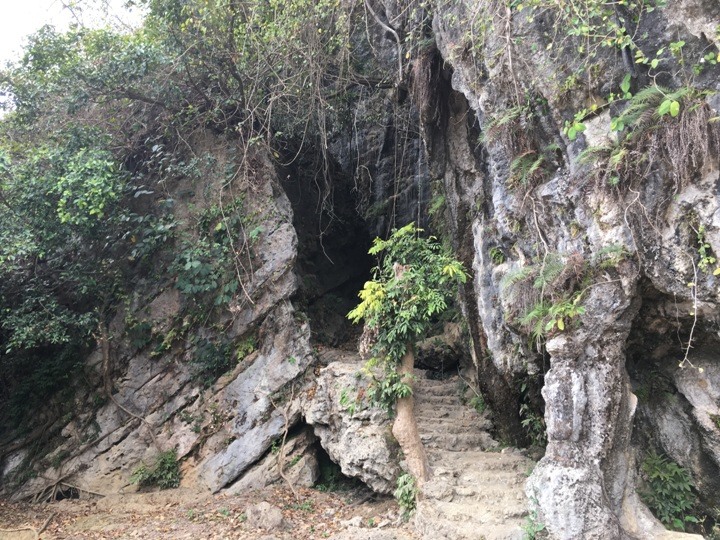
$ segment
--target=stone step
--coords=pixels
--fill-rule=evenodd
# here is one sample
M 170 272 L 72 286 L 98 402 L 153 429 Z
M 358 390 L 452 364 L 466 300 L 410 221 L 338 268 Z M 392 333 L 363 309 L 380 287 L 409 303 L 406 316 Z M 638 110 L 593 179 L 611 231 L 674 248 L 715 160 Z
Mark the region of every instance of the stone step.
M 415 403 L 418 405 L 427 405 L 429 404 L 434 406 L 439 405 L 447 405 L 460 408 L 463 406 L 460 401 L 456 396 L 440 395 L 429 395 L 415 394 Z
M 503 484 L 512 485 L 523 485 L 527 477 L 527 470 L 523 472 L 514 470 L 488 470 L 469 462 L 465 469 L 461 471 L 448 472 L 439 466 L 433 468 L 434 477 L 446 484 L 457 486 L 483 486 L 488 485 L 492 486 L 495 480 L 501 481 Z
M 456 428 L 468 431 L 486 432 L 492 425 L 488 419 L 469 414 L 465 415 L 460 414 L 456 417 L 434 418 L 427 416 L 416 416 L 417 425 L 420 430 L 431 431 L 439 431 Z
M 447 456 L 438 456 L 451 462 L 458 461 L 463 461 L 472 458 L 492 466 L 494 464 L 502 465 L 520 463 L 533 463 L 526 455 L 524 451 L 513 447 L 502 447 L 495 451 L 478 451 L 474 456 L 459 456 L 451 454 Z
M 473 433 L 434 433 L 421 434 L 421 439 L 426 448 L 432 448 L 454 450 L 480 450 L 494 446 L 495 442 L 488 434 L 483 432 Z
M 440 419 L 441 418 L 452 418 L 465 416 L 465 413 L 472 412 L 471 409 L 452 404 L 440 404 L 424 402 L 416 402 L 414 409 L 416 417 L 423 417 Z
M 451 385 L 433 386 L 424 386 L 414 385 L 413 392 L 415 396 L 442 396 L 453 397 L 459 400 L 460 398 L 460 392 L 456 383 Z
M 422 441 L 427 450 L 433 477 L 425 484 L 415 517 L 416 529 L 424 540 L 521 540 L 525 535 L 521 527 L 528 508 L 523 488 L 533 462 L 516 450 L 486 451 L 500 446 L 488 434 L 491 424 L 488 417 L 461 403 L 460 398 L 463 383 L 457 376 L 441 381 L 418 379 L 415 388 L 415 412 Z
M 502 507 L 503 511 L 510 515 L 522 516 L 525 512 L 526 503 L 524 491 L 525 479 L 508 479 L 497 477 L 489 477 L 480 482 L 473 484 L 459 485 L 432 480 L 424 486 L 423 492 L 427 498 L 447 502 L 462 502 L 469 505 L 479 507 Z
M 418 506 L 424 503 L 430 506 L 448 521 L 464 521 L 471 520 L 480 524 L 500 524 L 514 520 L 521 521 L 527 513 L 527 504 L 524 500 L 520 501 L 512 497 L 479 499 L 459 497 L 451 501 L 446 501 L 435 499 L 428 499 L 420 502 Z M 485 504 L 478 504 L 481 500 Z
M 519 514 L 516 509 L 509 513 L 499 508 L 488 509 L 474 504 L 423 500 L 419 502 L 415 519 L 415 526 L 423 539 L 476 540 L 483 538 L 487 540 L 520 540 L 525 536 L 522 527 L 524 514 Z

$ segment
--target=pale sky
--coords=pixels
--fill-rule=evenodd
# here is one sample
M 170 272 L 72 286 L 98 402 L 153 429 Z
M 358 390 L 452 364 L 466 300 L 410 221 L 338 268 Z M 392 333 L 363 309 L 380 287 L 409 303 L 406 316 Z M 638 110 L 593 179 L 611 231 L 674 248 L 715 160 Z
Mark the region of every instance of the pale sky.
M 63 7 L 63 0 L 0 0 L 0 59 L 0 64 L 4 64 L 8 60 L 17 59 L 21 52 L 26 36 L 36 31 L 45 24 L 52 24 L 59 28 L 66 28 L 72 23 L 77 21 L 71 12 Z M 75 13 L 84 25 L 93 26 L 103 22 L 115 25 L 137 25 L 141 19 L 141 14 L 136 10 L 129 11 L 124 8 L 125 0 L 65 0 L 65 4 L 74 4 L 83 6 L 82 10 L 76 9 Z

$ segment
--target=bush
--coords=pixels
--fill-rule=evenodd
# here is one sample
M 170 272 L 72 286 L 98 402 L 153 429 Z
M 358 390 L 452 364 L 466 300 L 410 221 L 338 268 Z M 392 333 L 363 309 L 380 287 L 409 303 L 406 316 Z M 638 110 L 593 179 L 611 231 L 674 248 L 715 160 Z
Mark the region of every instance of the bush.
M 645 486 L 639 491 L 639 495 L 660 521 L 666 526 L 673 529 L 683 531 L 687 523 L 698 523 L 698 519 L 690 513 L 695 505 L 695 497 L 690 476 L 686 470 L 664 456 L 651 451 L 641 465 Z
M 406 473 L 399 476 L 397 480 L 397 487 L 393 494 L 403 512 L 404 519 L 407 519 L 414 511 L 416 507 L 416 497 L 418 492 L 415 479 L 412 475 Z
M 159 454 L 153 465 L 149 467 L 144 463 L 135 471 L 131 477 L 131 482 L 137 484 L 141 487 L 158 487 L 162 489 L 178 488 L 180 484 L 180 472 L 176 449 L 173 449 Z

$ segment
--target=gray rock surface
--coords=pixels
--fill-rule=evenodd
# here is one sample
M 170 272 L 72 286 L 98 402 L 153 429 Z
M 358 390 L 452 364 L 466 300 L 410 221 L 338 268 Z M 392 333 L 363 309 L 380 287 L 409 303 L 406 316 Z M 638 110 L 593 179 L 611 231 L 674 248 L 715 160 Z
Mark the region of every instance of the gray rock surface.
M 526 492 L 536 502 L 540 518 L 553 538 L 654 538 L 662 529 L 635 495 L 636 455 L 631 440 L 637 401 L 632 392 L 626 368 L 627 341 L 644 332 L 639 316 L 647 279 L 659 293 L 673 299 L 677 308 L 662 315 L 679 314 L 672 331 L 682 330 L 684 343 L 696 312 L 703 328 L 713 325 L 720 305 L 715 281 L 706 273 L 694 273 L 699 258 L 692 229 L 686 224 L 691 215 L 706 228 L 705 239 L 714 252 L 718 241 L 718 155 L 699 151 L 691 179 L 668 164 L 652 170 L 614 192 L 596 182 L 586 180 L 592 173 L 575 159 L 588 143 L 584 135 L 571 142 L 562 131 L 563 122 L 585 106 L 579 99 L 606 95 L 625 77 L 624 69 L 614 52 L 600 51 L 592 63 L 602 77 L 585 81 L 581 92 L 562 92 L 561 85 L 583 59 L 573 51 L 549 45 L 543 28 L 554 20 L 519 12 L 492 8 L 489 2 L 447 2 L 435 11 L 433 26 L 440 53 L 453 67 L 452 86 L 464 97 L 480 126 L 490 126 L 493 119 L 508 118 L 514 105 L 532 111 L 506 132 L 485 133 L 482 152 L 473 163 L 467 150 L 459 151 L 471 135 L 460 122 L 445 131 L 446 148 L 444 177 L 457 245 L 472 254 L 473 279 L 464 307 L 475 346 L 485 340 L 493 363 L 504 379 L 539 371 L 538 356 L 527 344 L 528 329 L 517 322 L 538 301 L 531 285 L 524 289 L 503 287 L 503 278 L 559 255 L 567 269 L 575 256 L 591 264 L 610 246 L 621 247 L 628 255 L 597 272 L 592 286 L 582 292 L 583 314 L 578 325 L 549 335 L 546 348 L 551 360 L 543 391 L 548 442 L 546 455 L 534 470 Z M 716 2 L 676 2 L 669 11 L 658 10 L 642 21 L 643 49 L 651 54 L 680 29 L 689 54 L 696 55 L 707 46 L 701 31 L 706 17 L 717 9 Z M 553 143 L 560 149 L 541 180 L 518 183 L 514 161 L 527 148 L 521 137 L 537 137 L 541 145 Z M 598 117 L 588 135 L 594 141 L 613 138 L 607 118 Z M 483 33 L 459 22 L 480 19 L 489 22 Z M 707 70 L 699 84 L 713 87 L 717 84 Z M 701 413 L 684 413 L 687 425 L 697 423 Z M 520 48 L 508 44 L 508 33 L 519 37 Z M 697 443 L 698 457 L 706 461 L 711 457 Z M 715 138 L 703 125 L 699 140 Z M 686 284 L 699 281 L 696 299 Z M 532 63 L 522 61 L 532 49 Z M 522 63 L 519 71 L 508 62 Z M 480 48 L 480 56 L 468 52 Z
M 368 382 L 361 374 L 364 364 L 355 354 L 352 362 L 333 362 L 320 371 L 313 397 L 306 402 L 303 407 L 306 422 L 312 426 L 323 447 L 333 461 L 338 464 L 344 475 L 360 479 L 375 491 L 381 493 L 391 493 L 395 488 L 395 480 L 400 472 L 399 461 L 399 448 L 391 433 L 391 423 L 386 413 L 380 409 L 367 407 L 364 395 Z

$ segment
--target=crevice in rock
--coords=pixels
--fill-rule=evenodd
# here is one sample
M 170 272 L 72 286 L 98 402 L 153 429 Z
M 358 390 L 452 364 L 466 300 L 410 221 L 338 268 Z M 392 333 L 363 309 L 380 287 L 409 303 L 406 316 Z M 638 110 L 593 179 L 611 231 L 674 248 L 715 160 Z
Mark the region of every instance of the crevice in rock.
M 333 461 L 329 455 L 318 441 L 313 448 L 319 467 L 319 477 L 314 487 L 321 491 L 349 491 L 367 486 L 361 480 L 344 475 L 339 465 Z

